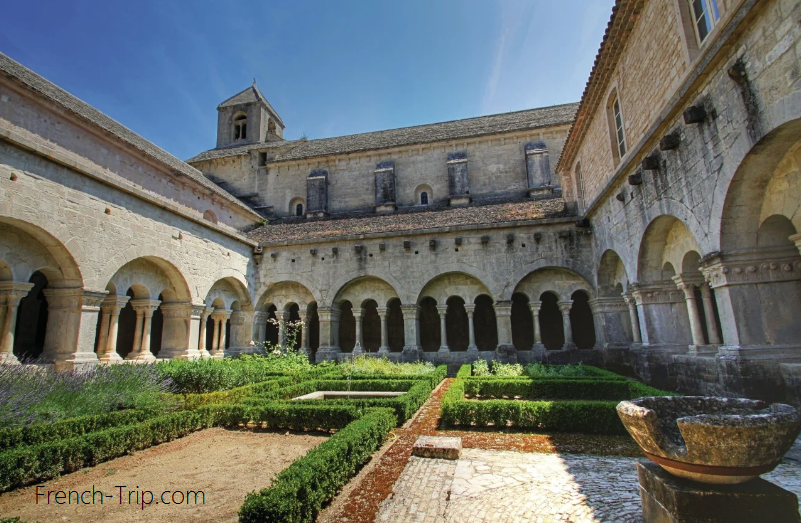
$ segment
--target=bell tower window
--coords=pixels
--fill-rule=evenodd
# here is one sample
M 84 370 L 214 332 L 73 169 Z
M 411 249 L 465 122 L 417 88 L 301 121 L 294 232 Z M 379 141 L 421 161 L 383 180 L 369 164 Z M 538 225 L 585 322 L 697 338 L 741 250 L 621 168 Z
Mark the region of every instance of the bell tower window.
M 247 117 L 244 113 L 240 113 L 234 117 L 232 129 L 233 137 L 233 141 L 242 140 L 247 139 Z

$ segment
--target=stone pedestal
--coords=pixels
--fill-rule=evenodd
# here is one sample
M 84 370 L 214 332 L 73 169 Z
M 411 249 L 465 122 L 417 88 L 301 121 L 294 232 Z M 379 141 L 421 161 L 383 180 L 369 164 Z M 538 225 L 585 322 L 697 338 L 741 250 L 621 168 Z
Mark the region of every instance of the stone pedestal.
M 663 470 L 660 466 L 652 462 L 643 460 L 637 464 L 641 499 L 643 510 L 643 522 L 648 523 L 722 523 L 726 522 L 753 523 L 797 523 L 801 521 L 798 510 L 798 501 L 796 495 L 774 484 L 760 478 L 736 485 L 708 485 L 680 479 Z

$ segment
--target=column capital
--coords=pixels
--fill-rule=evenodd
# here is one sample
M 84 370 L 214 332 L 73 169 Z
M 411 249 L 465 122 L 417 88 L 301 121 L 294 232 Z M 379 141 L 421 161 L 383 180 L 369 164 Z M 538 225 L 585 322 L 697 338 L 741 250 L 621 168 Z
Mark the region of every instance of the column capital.
M 530 302 L 529 304 L 529 308 L 532 314 L 538 314 L 541 309 L 541 304 L 540 300 L 535 302 Z
M 683 291 L 686 299 L 695 299 L 694 289 L 696 286 L 700 287 L 704 280 L 702 276 L 698 275 L 684 273 L 671 277 L 679 290 Z
M 568 312 L 571 310 L 573 302 L 572 300 L 566 300 L 557 302 L 559 308 L 563 313 Z
M 268 319 L 269 319 L 269 313 L 265 311 L 256 311 L 254 314 L 254 323 L 259 325 L 266 324 Z
M 207 309 L 205 305 L 200 305 L 194 304 L 190 307 L 192 308 L 191 313 L 191 318 L 198 318 L 205 319 L 205 313 L 206 309 Z
M 386 307 L 377 307 L 377 312 L 380 318 L 382 318 L 386 315 L 387 315 L 389 309 Z
M 702 258 L 702 266 L 700 270 L 706 280 L 712 288 L 734 285 L 779 282 L 801 280 L 801 262 L 798 258 L 798 249 L 781 247 L 779 248 L 762 248 L 758 250 L 737 252 L 713 253 Z M 801 235 L 792 235 L 790 239 L 796 238 Z
M 161 301 L 157 300 L 143 299 L 132 299 L 130 301 L 132 308 L 136 311 L 143 310 L 145 313 L 150 312 L 151 314 L 161 305 Z
M 103 301 L 101 305 L 101 310 L 106 313 L 113 313 L 125 307 L 130 299 L 130 296 L 108 295 Z
M 511 315 L 512 301 L 498 301 L 492 304 L 497 316 L 504 316 Z
M 101 304 L 108 294 L 108 290 L 99 291 L 83 289 L 84 288 L 57 288 L 55 289 L 44 289 L 43 292 L 47 299 L 49 310 L 57 310 L 55 309 L 79 311 L 87 309 L 92 310 L 99 310 Z
M 465 304 L 464 307 L 468 315 L 472 315 L 474 313 L 476 306 L 475 304 Z
M 365 313 L 365 309 L 359 308 L 352 308 L 352 313 L 355 319 L 359 320 L 363 317 Z
M 436 308 L 440 316 L 442 316 L 446 314 L 448 309 L 447 305 L 437 305 Z
M 588 303 L 593 313 L 611 313 L 626 312 L 628 308 L 626 303 L 623 297 L 600 297 L 596 298 L 590 299 Z
M 21 283 L 6 281 L 0 283 L 0 303 L 4 303 L 13 306 L 18 305 L 20 300 L 25 297 L 34 286 L 32 283 Z
M 212 319 L 220 321 L 229 319 L 234 311 L 226 309 L 215 309 L 211 314 Z
M 406 317 L 407 313 L 416 315 L 419 314 L 420 306 L 416 304 L 401 304 L 400 307 L 404 317 Z
M 341 313 L 340 309 L 337 307 L 318 307 L 318 316 L 321 321 L 337 321 L 340 319 Z
M 631 293 L 638 305 L 664 304 L 671 303 L 680 303 L 684 301 L 683 295 L 672 280 L 667 280 L 663 281 L 650 283 L 638 283 L 630 285 Z
M 194 307 L 190 302 L 175 302 L 173 303 L 164 303 L 160 305 L 164 318 L 180 318 L 187 319 L 191 317 Z
M 230 321 L 232 325 L 243 325 L 249 321 L 252 321 L 251 317 L 251 313 L 248 311 L 235 310 L 231 312 Z

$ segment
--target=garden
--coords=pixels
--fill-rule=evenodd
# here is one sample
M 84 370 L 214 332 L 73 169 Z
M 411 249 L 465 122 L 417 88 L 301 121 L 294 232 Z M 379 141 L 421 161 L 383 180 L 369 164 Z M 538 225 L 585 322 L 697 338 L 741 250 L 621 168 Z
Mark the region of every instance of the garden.
M 241 522 L 270 521 L 312 522 L 372 458 L 378 449 L 393 443 L 398 453 L 413 434 L 409 420 L 415 415 L 441 433 L 516 433 L 580 436 L 592 447 L 599 438 L 627 438 L 614 408 L 620 400 L 668 393 L 593 366 L 518 365 L 478 362 L 460 367 L 456 377 L 445 381 L 447 368 L 426 363 L 396 363 L 366 355 L 340 363 L 311 364 L 303 353 L 280 350 L 233 359 L 159 362 L 154 364 L 102 366 L 87 372 L 58 373 L 36 366 L 0 366 L 0 494 L 33 485 L 209 429 L 324 434 L 314 446 L 242 500 L 238 517 Z M 377 496 L 386 495 L 398 473 L 385 475 L 383 488 L 373 488 Z M 420 410 L 431 397 L 431 408 Z M 408 454 L 394 465 L 405 463 Z M 313 399 L 296 399 L 310 394 Z

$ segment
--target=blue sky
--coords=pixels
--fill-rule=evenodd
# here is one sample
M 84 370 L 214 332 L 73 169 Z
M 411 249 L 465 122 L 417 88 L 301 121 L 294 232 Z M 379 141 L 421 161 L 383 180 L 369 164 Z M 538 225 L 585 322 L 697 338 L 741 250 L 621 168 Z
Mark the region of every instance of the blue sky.
M 32 0 L 6 3 L 0 23 L 0 50 L 183 160 L 215 145 L 217 104 L 251 84 L 253 78 L 287 125 L 285 138 L 322 138 L 579 101 L 612 10 L 613 0 L 406 0 L 390 2 L 380 0 L 210 1 Z

